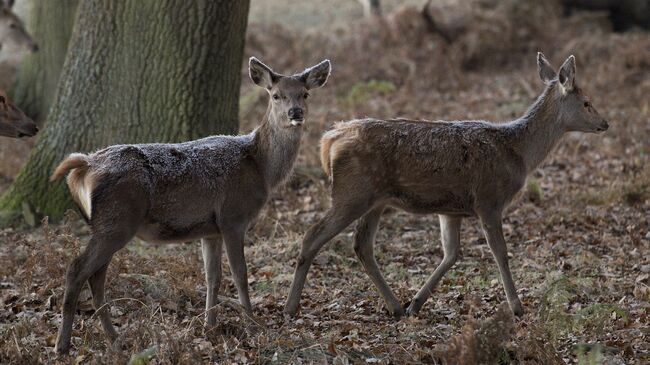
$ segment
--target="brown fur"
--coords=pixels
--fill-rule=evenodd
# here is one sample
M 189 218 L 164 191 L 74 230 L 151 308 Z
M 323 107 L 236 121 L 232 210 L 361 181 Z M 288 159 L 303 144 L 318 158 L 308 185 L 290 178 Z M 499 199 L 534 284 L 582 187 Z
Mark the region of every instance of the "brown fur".
M 596 111 L 575 83 L 575 58 L 569 57 L 557 73 L 540 53 L 538 57 L 538 72 L 546 87 L 544 91 L 521 118 L 505 123 L 493 123 L 479 120 L 455 121 L 422 121 L 402 119 L 385 120 L 367 119 L 339 123 L 321 139 L 321 162 L 332 183 L 331 194 L 332 206 L 318 223 L 309 228 L 304 238 L 285 312 L 294 315 L 299 307 L 300 296 L 311 263 L 322 246 L 356 220 L 355 252 L 393 315 L 416 314 L 444 275 L 453 265 L 459 256 L 461 219 L 468 216 L 478 216 L 488 243 L 498 265 L 508 301 L 513 312 L 520 316 L 523 312 L 508 265 L 507 250 L 502 230 L 502 217 L 504 210 L 523 186 L 527 175 L 541 163 L 565 133 L 570 131 L 603 132 L 609 125 Z M 382 212 L 387 205 L 418 214 L 439 214 L 444 255 L 442 261 L 405 310 L 383 277 L 373 255 L 374 239 Z

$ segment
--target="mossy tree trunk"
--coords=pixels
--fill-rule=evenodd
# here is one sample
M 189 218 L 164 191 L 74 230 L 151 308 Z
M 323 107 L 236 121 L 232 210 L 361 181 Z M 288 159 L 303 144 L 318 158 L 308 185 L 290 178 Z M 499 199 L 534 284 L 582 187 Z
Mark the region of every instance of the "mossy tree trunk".
M 30 157 L 14 183 L 0 200 L 0 208 L 6 221 L 26 207 L 30 211 L 56 219 L 72 204 L 63 180 L 50 184 L 48 177 L 56 165 L 68 154 L 75 151 L 90 152 L 112 144 L 158 142 L 178 142 L 214 134 L 235 134 L 238 130 L 238 102 L 244 41 L 249 4 L 249 0 L 145 0 L 131 1 L 81 0 L 67 56 L 62 72 L 55 100 L 46 125 Z
M 62 67 L 66 56 L 68 46 L 74 23 L 77 6 L 80 0 L 57 0 L 55 1 L 31 1 L 28 7 L 28 14 L 26 20 L 26 27 L 39 46 L 39 52 L 28 54 L 22 62 L 11 91 L 15 103 L 21 107 L 26 113 L 40 124 L 46 117 L 54 97 Z

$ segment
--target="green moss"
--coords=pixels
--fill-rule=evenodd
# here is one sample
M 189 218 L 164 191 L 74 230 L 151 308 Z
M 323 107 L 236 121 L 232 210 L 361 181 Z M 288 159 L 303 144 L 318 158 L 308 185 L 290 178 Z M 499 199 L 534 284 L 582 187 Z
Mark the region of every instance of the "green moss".
M 539 182 L 536 178 L 530 177 L 527 181 L 526 188 L 526 192 L 528 199 L 532 202 L 536 204 L 541 203 L 543 196 Z
M 395 85 L 390 81 L 378 80 L 371 80 L 367 82 L 360 82 L 353 85 L 349 92 L 343 99 L 344 104 L 352 108 L 357 107 L 366 103 L 374 97 L 382 97 L 395 91 L 396 89 Z

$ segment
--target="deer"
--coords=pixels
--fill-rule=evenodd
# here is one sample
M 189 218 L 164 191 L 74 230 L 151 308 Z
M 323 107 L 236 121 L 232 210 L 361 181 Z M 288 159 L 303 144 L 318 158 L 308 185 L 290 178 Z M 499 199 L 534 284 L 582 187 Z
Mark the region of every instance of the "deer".
M 31 119 L 9 99 L 4 91 L 0 90 L 0 136 L 14 138 L 31 137 L 37 134 L 38 128 L 35 122 Z
M 527 175 L 537 168 L 558 143 L 564 134 L 571 131 L 598 133 L 606 131 L 610 125 L 594 108 L 589 98 L 576 83 L 576 65 L 574 56 L 569 56 L 556 73 L 542 53 L 537 54 L 538 73 L 546 88 L 522 117 L 505 123 L 493 123 L 485 121 L 431 121 L 362 119 L 338 123 L 321 138 L 321 163 L 331 182 L 331 207 L 318 222 L 309 228 L 304 236 L 284 312 L 290 316 L 298 314 L 300 299 L 310 265 L 322 246 L 356 220 L 354 250 L 364 269 L 385 302 L 391 316 L 416 315 L 446 272 L 455 264 L 460 252 L 460 231 L 463 218 L 476 216 L 498 267 L 509 307 L 516 316 L 523 316 L 523 309 L 510 271 L 502 224 L 504 210 L 523 186 Z M 443 259 L 411 301 L 403 308 L 382 275 L 373 253 L 373 246 L 381 215 L 387 205 L 415 214 L 439 214 Z
M 85 282 L 89 283 L 95 307 L 105 332 L 111 341 L 117 338 L 104 297 L 104 285 L 108 265 L 113 255 L 135 236 L 145 241 L 163 244 L 201 239 L 206 285 L 206 328 L 216 324 L 215 307 L 221 282 L 221 257 L 224 244 L 240 303 L 247 314 L 252 316 L 244 254 L 245 233 L 273 192 L 289 175 L 298 154 L 305 121 L 308 115 L 308 99 L 310 90 L 322 87 L 328 80 L 331 70 L 330 60 L 325 60 L 297 74 L 288 76 L 277 73 L 253 56 L 249 61 L 249 75 L 254 84 L 267 90 L 270 97 L 267 109 L 260 125 L 249 134 L 234 136 L 218 135 L 183 143 L 114 145 L 91 154 L 72 153 L 60 163 L 51 176 L 52 181 L 66 174 L 69 191 L 91 228 L 91 237 L 84 251 L 72 261 L 66 274 L 65 291 L 62 309 L 62 321 L 54 350 L 61 355 L 69 350 L 73 319 L 80 290 Z
M 37 44 L 26 30 L 23 22 L 12 10 L 15 0 L 0 0 L 0 51 L 5 54 L 21 53 L 25 51 L 30 52 L 37 52 L 39 48 Z
M 0 0 L 0 89 L 7 90 L 12 86 L 20 64 L 25 53 L 33 53 L 39 51 L 39 46 L 25 28 L 23 21 L 18 17 L 12 9 L 14 4 L 14 0 Z

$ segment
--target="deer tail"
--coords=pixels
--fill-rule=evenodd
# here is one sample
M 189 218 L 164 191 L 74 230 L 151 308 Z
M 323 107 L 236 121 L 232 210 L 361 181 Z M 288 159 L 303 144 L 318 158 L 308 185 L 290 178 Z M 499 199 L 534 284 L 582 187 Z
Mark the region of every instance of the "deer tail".
M 87 170 L 89 166 L 88 160 L 88 156 L 84 154 L 78 153 L 72 153 L 61 162 L 56 168 L 50 177 L 50 181 L 54 181 L 60 178 L 68 173 L 69 171 L 74 169 Z M 80 174 L 85 176 L 85 173 Z

